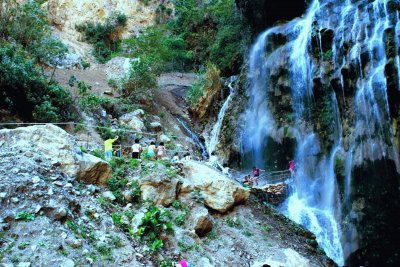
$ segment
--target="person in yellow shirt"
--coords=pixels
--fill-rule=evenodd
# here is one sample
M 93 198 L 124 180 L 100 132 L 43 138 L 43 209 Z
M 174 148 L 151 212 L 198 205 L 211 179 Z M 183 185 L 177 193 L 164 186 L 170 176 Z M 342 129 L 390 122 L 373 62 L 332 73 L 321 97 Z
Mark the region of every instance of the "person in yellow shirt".
M 104 143 L 105 159 L 107 160 L 111 160 L 112 156 L 112 152 L 113 150 L 112 146 L 115 141 L 118 140 L 119 137 L 117 135 L 115 139 L 107 139 Z

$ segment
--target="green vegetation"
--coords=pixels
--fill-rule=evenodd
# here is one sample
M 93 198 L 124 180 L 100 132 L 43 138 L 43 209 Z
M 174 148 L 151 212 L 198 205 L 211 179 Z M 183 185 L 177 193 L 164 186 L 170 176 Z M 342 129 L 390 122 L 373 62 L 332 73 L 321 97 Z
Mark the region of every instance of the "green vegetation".
M 23 212 L 19 212 L 16 217 L 16 220 L 21 220 L 26 222 L 33 221 L 35 219 L 35 215 L 33 213 L 26 211 L 21 211 Z
M 141 193 L 139 185 L 138 180 L 136 180 L 132 182 L 131 188 L 131 192 L 132 202 L 139 203 L 141 200 Z
M 225 220 L 226 224 L 230 227 L 235 227 L 237 228 L 242 226 L 242 225 L 241 221 L 237 218 L 236 217 L 234 218 L 229 218 Z
M 271 225 L 263 225 L 265 226 L 261 226 L 260 229 L 268 233 L 271 231 L 272 227 Z
M 55 82 L 47 78 L 37 64 L 42 64 L 55 65 L 57 60 L 65 56 L 66 48 L 60 41 L 52 37 L 46 12 L 36 3 L 33 1 L 21 4 L 16 1 L 6 0 L 2 2 L 3 8 L 0 9 L 0 74 L 0 86 L 2 93 L 0 96 L 0 108 L 8 110 L 27 120 L 32 120 L 40 122 L 55 122 L 71 120 L 75 117 L 70 94 Z
M 200 190 L 195 190 L 190 193 L 191 200 L 192 199 L 194 200 L 198 203 L 203 203 L 205 198 L 204 197 Z
M 177 19 L 167 23 L 174 33 L 180 34 L 185 41 L 187 48 L 193 55 L 191 63 L 194 65 L 202 65 L 208 61 L 213 62 L 225 74 L 231 73 L 236 71 L 242 59 L 245 46 L 249 41 L 250 35 L 250 30 L 245 24 L 245 20 L 237 8 L 234 0 L 223 0 L 199 2 L 195 0 L 175 0 L 174 3 L 176 7 L 176 15 Z
M 174 222 L 177 226 L 182 226 L 184 225 L 186 221 L 187 215 L 186 213 L 183 213 L 179 214 L 179 215 L 175 217 Z
M 93 54 L 99 61 L 99 62 L 103 63 L 110 59 L 112 54 L 120 50 L 120 46 L 121 42 L 120 37 L 122 29 L 126 26 L 127 18 L 123 13 L 116 12 L 108 18 L 104 24 L 102 23 L 87 22 L 83 24 L 76 25 L 76 30 L 83 33 L 83 39 L 89 43 L 93 44 Z
M 159 250 L 163 247 L 163 243 L 160 237 L 164 234 L 173 232 L 172 225 L 170 221 L 169 217 L 166 213 L 161 211 L 157 206 L 151 205 L 143 218 L 138 230 L 135 234 L 141 241 L 145 242 L 149 245 L 152 252 L 155 252 Z
M 193 244 L 187 244 L 184 242 L 180 242 L 179 240 L 178 245 L 179 247 L 182 252 L 187 252 L 193 250 L 197 250 L 199 247 L 198 243 L 194 242 Z
M 209 62 L 207 65 L 207 69 L 205 74 L 203 76 L 197 83 L 193 84 L 191 88 L 187 91 L 186 99 L 189 103 L 192 106 L 196 105 L 201 97 L 210 90 L 211 91 L 219 91 L 221 87 L 220 76 L 220 71 L 217 67 L 217 66 Z

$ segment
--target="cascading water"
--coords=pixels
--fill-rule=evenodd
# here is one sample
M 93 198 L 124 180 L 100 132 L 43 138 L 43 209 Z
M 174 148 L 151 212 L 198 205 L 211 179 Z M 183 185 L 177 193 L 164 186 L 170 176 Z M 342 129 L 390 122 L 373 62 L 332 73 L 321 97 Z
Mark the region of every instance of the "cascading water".
M 230 90 L 230 93 L 223 104 L 217 118 L 217 121 L 213 127 L 210 138 L 206 145 L 208 153 L 210 154 L 215 151 L 218 142 L 221 129 L 223 120 L 225 116 L 226 111 L 232 99 L 235 92 L 234 89 L 234 84 L 237 80 L 237 76 L 231 76 L 228 80 L 226 85 L 227 85 Z
M 388 70 L 388 44 L 393 38 L 396 49 L 394 59 L 397 74 L 400 69 L 398 51 L 399 43 L 399 13 L 393 6 L 399 5 L 398 1 L 384 0 L 366 1 L 342 0 L 313 0 L 305 16 L 287 23 L 267 30 L 259 36 L 250 53 L 248 78 L 250 87 L 248 89 L 249 103 L 246 113 L 246 125 L 242 139 L 244 160 L 256 165 L 269 169 L 266 159 L 269 153 L 277 153 L 268 147 L 272 140 L 279 145 L 286 139 L 294 138 L 297 144 L 294 155 L 287 155 L 287 158 L 294 157 L 296 165 L 296 176 L 293 192 L 281 209 L 290 219 L 302 224 L 316 234 L 318 243 L 337 264 L 343 265 L 347 257 L 358 248 L 357 239 L 357 231 L 351 223 L 346 223 L 346 230 L 342 229 L 343 207 L 351 210 L 350 198 L 352 190 L 352 169 L 366 162 L 387 158 L 396 162 L 398 168 L 398 152 L 392 144 L 393 135 L 390 124 L 390 105 L 387 92 L 388 84 L 385 74 Z M 338 184 L 338 157 L 344 160 L 342 188 Z M 390 30 L 394 30 L 394 37 L 390 37 Z
M 196 133 L 192 131 L 187 123 L 183 120 L 179 118 L 176 118 L 177 120 L 182 126 L 190 136 L 191 138 L 194 142 L 197 147 L 202 151 L 202 155 L 204 159 L 206 159 L 208 154 L 207 155 L 207 150 L 205 146 Z

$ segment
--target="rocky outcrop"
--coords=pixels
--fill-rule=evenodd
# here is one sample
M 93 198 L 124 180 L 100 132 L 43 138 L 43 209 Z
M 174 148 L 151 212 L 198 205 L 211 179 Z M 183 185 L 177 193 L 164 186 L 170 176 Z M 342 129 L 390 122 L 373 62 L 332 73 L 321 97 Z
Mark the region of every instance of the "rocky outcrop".
M 204 207 L 197 206 L 191 210 L 191 215 L 188 221 L 188 228 L 194 230 L 196 234 L 200 237 L 203 237 L 213 229 L 213 223 L 211 217 L 208 212 L 208 210 Z
M 51 124 L 11 129 L 6 129 L 0 130 L 0 148 L 5 147 L 14 151 L 19 154 L 24 153 L 37 156 L 42 159 L 49 159 L 52 163 L 56 167 L 67 175 L 76 179 L 87 183 L 104 184 L 111 173 L 111 169 L 106 162 L 96 157 L 81 152 L 74 140 L 72 136 L 60 128 Z
M 220 78 L 220 72 L 215 66 L 211 65 L 207 71 L 203 80 L 204 84 L 202 90 L 203 91 L 202 95 L 194 105 L 190 109 L 190 111 L 194 117 L 200 120 L 204 120 L 209 113 L 215 108 L 214 104 L 218 96 L 221 91 L 222 85 Z
M 202 164 L 192 161 L 184 162 L 183 170 L 186 178 L 183 183 L 181 194 L 185 195 L 185 193 L 196 190 L 200 191 L 204 198 L 204 205 L 219 212 L 224 213 L 231 209 L 235 205 L 245 202 L 248 198 L 250 192 L 238 183 L 230 179 L 211 168 Z
M 166 176 L 160 175 L 154 175 L 148 176 L 139 180 L 139 184 L 141 192 L 142 200 L 152 200 L 154 204 L 160 205 L 167 206 L 171 205 L 176 198 L 176 193 L 177 189 L 178 181 L 177 179 L 172 179 Z
M 78 181 L 82 181 L 86 183 L 93 184 L 100 184 L 102 185 L 106 184 L 107 180 L 110 176 L 112 171 L 110 167 L 107 163 L 92 155 L 84 153 L 76 154 L 79 165 L 79 169 L 77 173 L 76 178 Z
M 48 0 L 44 5 L 44 7 L 48 12 L 52 24 L 66 36 L 76 40 L 79 38 L 79 33 L 75 30 L 75 25 L 84 23 L 88 21 L 103 22 L 114 12 L 118 11 L 128 16 L 127 26 L 123 34 L 124 37 L 139 35 L 140 30 L 151 25 L 155 22 L 156 14 L 159 7 L 164 2 L 164 6 L 173 7 L 167 1 L 149 1 L 149 5 L 145 5 L 142 1 L 118 0 L 101 0 L 97 1 L 85 0 Z
M 192 161 L 185 161 L 172 169 L 166 170 L 163 165 L 153 165 L 148 168 L 158 168 L 139 180 L 139 184 L 142 200 L 151 200 L 155 204 L 166 206 L 170 206 L 174 200 L 180 199 L 187 204 L 193 200 L 193 193 L 200 196 L 194 198 L 200 201 L 204 201 L 205 206 L 221 213 L 225 213 L 233 207 L 246 201 L 249 197 L 250 191 L 244 188 L 238 183 L 232 180 L 213 169 L 203 164 Z M 169 174 L 182 171 L 183 177 L 172 174 L 172 178 Z M 201 226 L 199 232 L 207 232 Z M 204 213 L 202 217 L 208 217 Z M 207 221 L 207 218 L 201 220 Z
M 119 118 L 119 123 L 129 128 L 134 131 L 141 133 L 145 128 L 143 121 L 141 118 L 141 117 L 143 110 L 139 109 L 132 112 L 125 114 Z

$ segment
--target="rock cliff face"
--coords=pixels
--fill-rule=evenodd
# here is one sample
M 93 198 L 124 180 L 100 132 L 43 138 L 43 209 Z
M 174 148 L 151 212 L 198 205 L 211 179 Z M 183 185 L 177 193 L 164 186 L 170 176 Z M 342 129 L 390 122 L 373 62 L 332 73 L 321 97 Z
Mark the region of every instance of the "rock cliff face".
M 305 11 L 307 6 L 308 1 L 301 1 L 283 0 L 279 1 L 267 0 L 236 0 L 235 2 L 252 25 L 253 30 L 257 33 L 261 32 L 267 27 L 272 25 L 278 21 L 283 20 L 289 20 L 302 15 Z
M 298 197 L 307 196 L 308 205 L 342 217 L 335 219 L 339 226 L 334 226 L 342 237 L 323 241 L 324 237 L 317 237 L 321 243 L 327 242 L 326 252 L 339 263 L 347 258 L 349 265 L 359 265 L 384 263 L 394 266 L 400 262 L 398 254 L 393 248 L 399 246 L 400 234 L 399 221 L 392 216 L 393 212 L 400 209 L 399 188 L 400 183 L 398 146 L 399 100 L 399 49 L 400 45 L 399 18 L 399 2 L 390 0 L 364 1 L 341 1 L 321 0 L 312 2 L 306 14 L 287 23 L 268 29 L 259 36 L 250 53 L 247 86 L 248 108 L 238 124 L 245 127 L 242 139 L 232 141 L 243 144 L 244 159 L 248 166 L 255 164 L 270 169 L 288 169 L 288 160 L 294 158 L 297 164 L 296 177 L 296 190 Z M 297 200 L 293 197 L 289 202 L 287 212 L 307 227 L 321 230 L 335 221 L 310 223 L 309 210 L 290 210 L 290 204 L 294 207 Z M 239 6 L 246 7 L 246 1 L 238 1 Z M 254 6 L 269 1 L 254 1 Z M 391 203 L 390 207 L 383 203 Z
M 124 33 L 123 32 L 124 37 L 133 36 L 137 35 L 141 29 L 153 24 L 155 20 L 158 8 L 161 4 L 170 5 L 168 1 L 149 1 L 149 5 L 144 5 L 143 1 L 135 0 L 101 0 L 97 1 L 85 0 L 49 0 L 44 4 L 44 8 L 48 11 L 52 24 L 64 34 L 67 38 L 71 38 L 76 40 L 79 38 L 79 34 L 75 29 L 75 25 L 84 23 L 88 21 L 104 22 L 112 13 L 118 11 L 128 16 L 127 26 Z

